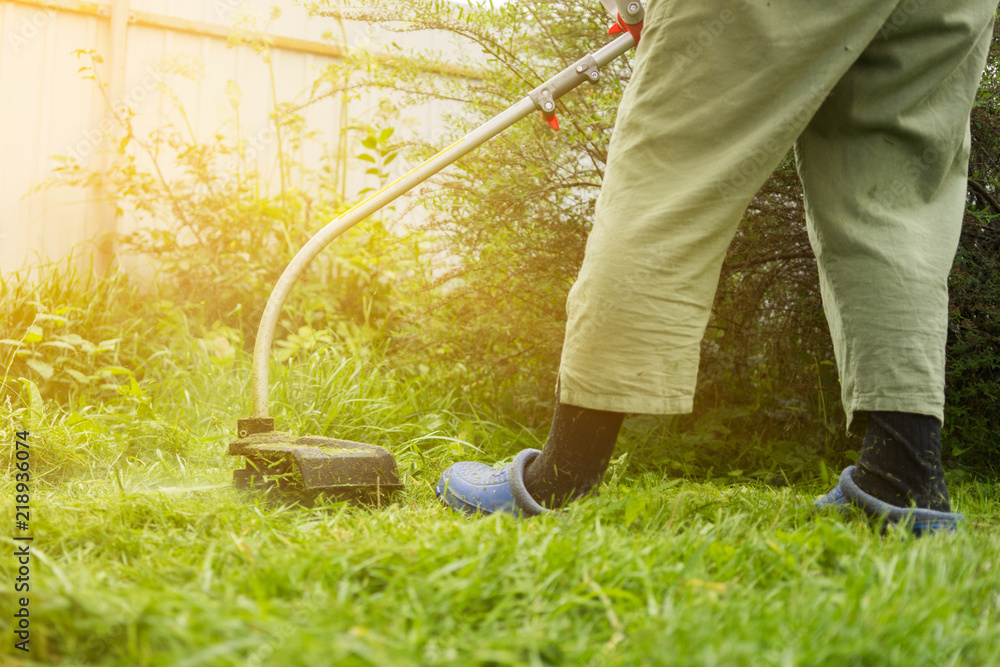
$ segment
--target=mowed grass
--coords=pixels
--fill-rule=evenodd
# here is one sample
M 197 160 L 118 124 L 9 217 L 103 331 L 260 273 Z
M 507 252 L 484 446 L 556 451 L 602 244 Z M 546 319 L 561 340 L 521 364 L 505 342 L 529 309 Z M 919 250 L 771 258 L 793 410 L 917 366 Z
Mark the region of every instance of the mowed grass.
M 506 516 L 465 518 L 439 505 L 432 488 L 442 470 L 455 460 L 508 458 L 521 447 L 539 446 L 544 433 L 491 421 L 465 407 L 431 378 L 393 371 L 370 355 L 323 348 L 273 370 L 274 413 L 283 429 L 383 444 L 396 453 L 407 489 L 384 507 L 360 508 L 337 504 L 306 509 L 279 505 L 232 489 L 231 473 L 241 462 L 224 454 L 237 417 L 246 415 L 246 359 L 219 359 L 204 340 L 185 339 L 151 360 L 143 381 L 98 405 L 79 399 L 63 406 L 0 407 L 7 469 L 0 490 L 13 536 L 13 470 L 9 463 L 13 431 L 32 421 L 31 654 L 13 649 L 13 540 L 0 561 L 2 655 L 7 664 L 130 665 L 1000 665 L 1000 484 L 967 483 L 952 488 L 955 504 L 969 519 L 959 533 L 913 540 L 900 532 L 885 534 L 861 520 L 814 514 L 808 507 L 822 485 L 779 488 L 738 480 L 725 484 L 671 479 L 616 459 L 600 495 L 559 513 L 522 522 Z

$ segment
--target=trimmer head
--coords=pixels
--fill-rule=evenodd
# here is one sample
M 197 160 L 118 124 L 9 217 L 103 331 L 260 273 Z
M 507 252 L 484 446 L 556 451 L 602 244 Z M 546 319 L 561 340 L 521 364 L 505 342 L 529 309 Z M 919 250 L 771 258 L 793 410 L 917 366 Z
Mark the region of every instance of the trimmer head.
M 279 498 L 311 504 L 320 494 L 335 500 L 344 500 L 368 504 L 380 504 L 401 488 L 396 463 L 389 451 L 382 447 L 355 442 L 322 437 L 297 437 L 289 433 L 273 431 L 273 419 L 244 419 L 237 422 L 239 439 L 229 444 L 228 454 L 246 457 L 246 467 L 234 471 L 234 485 L 241 489 L 268 491 Z

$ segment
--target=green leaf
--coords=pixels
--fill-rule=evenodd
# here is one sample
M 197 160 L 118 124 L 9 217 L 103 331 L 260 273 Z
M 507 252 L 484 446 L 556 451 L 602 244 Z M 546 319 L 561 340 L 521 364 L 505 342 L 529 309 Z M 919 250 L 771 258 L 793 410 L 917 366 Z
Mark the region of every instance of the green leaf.
M 98 369 L 97 373 L 103 376 L 126 375 L 130 375 L 133 373 L 131 371 L 125 368 L 118 366 L 109 366 Z
M 75 425 L 89 420 L 85 417 L 81 415 L 77 412 L 72 412 L 66 420 L 66 424 L 69 426 L 73 426 Z
M 392 136 L 394 132 L 394 128 L 384 128 L 380 133 L 378 139 L 380 142 L 385 143 Z
M 377 144 L 377 140 L 375 136 L 370 135 L 362 141 L 362 145 L 366 148 L 371 149 L 375 149 Z
M 68 343 L 61 341 L 48 341 L 43 343 L 42 342 L 42 347 L 55 347 L 55 348 L 67 350 L 72 352 L 76 352 L 76 347 Z
M 100 426 L 93 420 L 77 412 L 74 412 L 67 418 L 66 423 L 68 427 L 79 427 L 79 430 L 99 430 Z
M 376 158 L 371 155 L 366 153 L 362 153 L 357 156 L 358 159 L 372 163 L 376 163 Z
M 139 417 L 146 420 L 156 420 L 157 416 L 155 412 L 147 402 L 141 401 L 136 408 L 136 412 Z
M 23 339 L 24 342 L 29 344 L 39 342 L 44 339 L 44 330 L 40 327 L 34 324 L 30 326 Z
M 130 381 L 128 386 L 119 386 L 116 390 L 120 395 L 132 398 L 144 398 L 144 392 L 138 384 L 134 376 L 130 376 Z
M 64 317 L 56 315 L 42 313 L 35 316 L 35 320 L 36 322 L 40 321 L 45 322 L 45 321 L 52 322 L 56 323 L 60 325 L 64 325 L 68 323 L 68 320 Z
M 28 409 L 28 417 L 26 426 L 26 430 L 34 430 L 41 421 L 44 414 L 44 404 L 37 386 L 34 382 L 25 378 L 20 378 L 20 382 L 22 387 L 21 398 Z
M 643 496 L 635 499 L 629 502 L 625 509 L 624 519 L 626 524 L 632 523 L 636 519 L 645 512 L 647 502 L 647 498 Z
M 26 359 L 26 364 L 33 370 L 41 376 L 44 380 L 48 380 L 52 377 L 54 370 L 50 365 L 36 358 Z
M 72 369 L 65 369 L 66 372 L 78 382 L 82 384 L 89 384 L 93 381 L 93 377 Z
M 77 334 L 73 333 L 69 334 L 66 334 L 55 336 L 55 339 L 66 343 L 73 346 L 80 346 L 87 342 L 87 341 Z

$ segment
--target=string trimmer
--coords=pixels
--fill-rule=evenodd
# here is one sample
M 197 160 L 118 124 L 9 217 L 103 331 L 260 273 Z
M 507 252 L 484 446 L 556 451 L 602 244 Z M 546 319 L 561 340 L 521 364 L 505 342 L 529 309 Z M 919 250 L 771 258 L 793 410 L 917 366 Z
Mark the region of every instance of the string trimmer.
M 228 454 L 246 457 L 246 467 L 234 471 L 234 482 L 237 488 L 269 490 L 311 503 L 319 493 L 337 499 L 376 503 L 402 487 L 395 460 L 387 449 L 379 446 L 324 437 L 309 436 L 299 437 L 274 429 L 274 420 L 269 415 L 269 358 L 279 316 L 288 295 L 310 262 L 328 245 L 342 234 L 471 151 L 535 111 L 540 111 L 548 124 L 557 130 L 556 100 L 583 83 L 598 81 L 601 69 L 637 44 L 645 12 L 639 0 L 601 0 L 616 20 L 609 34 L 624 33 L 609 44 L 582 58 L 540 85 L 511 107 L 353 207 L 321 229 L 291 260 L 271 292 L 259 324 L 252 361 L 251 383 L 252 417 L 238 420 L 237 439 L 229 444 Z

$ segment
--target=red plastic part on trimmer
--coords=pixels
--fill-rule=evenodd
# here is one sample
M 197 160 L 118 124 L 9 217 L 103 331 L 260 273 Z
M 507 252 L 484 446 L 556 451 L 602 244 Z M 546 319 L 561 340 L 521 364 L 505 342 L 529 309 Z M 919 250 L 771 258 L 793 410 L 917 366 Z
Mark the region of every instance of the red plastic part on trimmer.
M 632 35 L 637 45 L 638 45 L 644 21 L 640 21 L 632 25 L 626 24 L 619 13 L 617 16 L 618 22 L 610 26 L 607 32 L 610 35 L 616 35 L 621 33 L 627 31 Z

